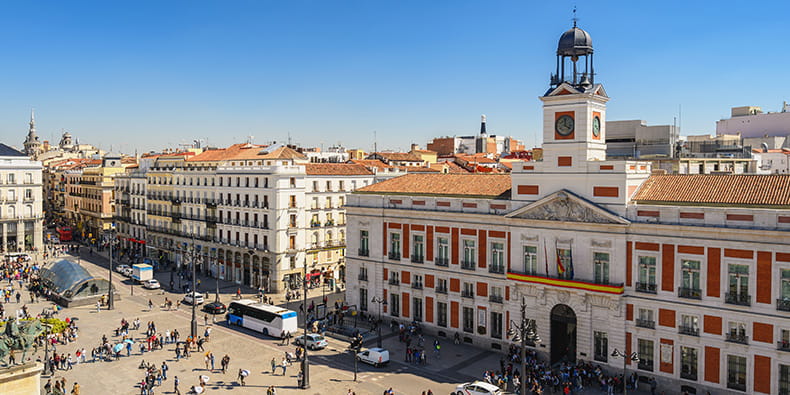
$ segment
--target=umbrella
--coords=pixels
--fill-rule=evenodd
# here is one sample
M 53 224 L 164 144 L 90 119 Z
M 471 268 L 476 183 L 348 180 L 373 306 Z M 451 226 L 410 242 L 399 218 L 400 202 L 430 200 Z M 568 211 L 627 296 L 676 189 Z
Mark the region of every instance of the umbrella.
M 247 370 L 243 370 L 242 369 L 241 374 L 243 377 L 246 377 L 251 373 Z
M 201 381 L 204 383 L 208 383 L 209 381 L 209 377 L 204 375 L 201 376 Z
M 134 344 L 134 341 L 131 339 L 126 339 L 125 338 L 124 343 L 127 343 Z
M 118 343 L 120 344 L 116 344 L 113 348 L 113 351 L 117 353 L 122 351 L 124 346 L 122 343 Z

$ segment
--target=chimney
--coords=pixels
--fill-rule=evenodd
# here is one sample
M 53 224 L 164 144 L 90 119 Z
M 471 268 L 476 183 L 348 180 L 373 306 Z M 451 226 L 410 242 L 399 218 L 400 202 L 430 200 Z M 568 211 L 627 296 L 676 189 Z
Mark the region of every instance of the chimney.
M 487 115 L 483 114 L 481 116 L 481 127 L 480 132 L 481 136 L 487 136 L 486 125 L 486 116 Z
M 412 143 L 410 147 L 411 147 L 410 151 L 416 151 L 420 149 L 418 144 Z

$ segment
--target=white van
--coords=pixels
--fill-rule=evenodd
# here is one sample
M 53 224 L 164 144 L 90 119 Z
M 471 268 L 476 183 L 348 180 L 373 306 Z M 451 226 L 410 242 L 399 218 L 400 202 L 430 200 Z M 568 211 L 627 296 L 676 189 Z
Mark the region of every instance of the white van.
M 357 357 L 359 361 L 370 364 L 376 367 L 380 367 L 381 366 L 389 363 L 389 351 L 383 348 L 376 347 L 358 353 Z
M 192 305 L 193 303 L 196 304 L 203 304 L 204 302 L 204 297 L 201 293 L 195 292 L 190 292 L 185 295 L 183 301 L 186 304 Z

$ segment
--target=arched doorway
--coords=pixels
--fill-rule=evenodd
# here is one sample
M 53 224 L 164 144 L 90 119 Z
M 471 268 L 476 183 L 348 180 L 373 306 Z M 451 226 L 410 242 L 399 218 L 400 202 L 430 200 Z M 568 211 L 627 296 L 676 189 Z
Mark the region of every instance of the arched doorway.
M 573 310 L 569 306 L 562 304 L 558 304 L 551 310 L 551 364 L 564 361 L 574 362 L 576 354 L 576 316 Z

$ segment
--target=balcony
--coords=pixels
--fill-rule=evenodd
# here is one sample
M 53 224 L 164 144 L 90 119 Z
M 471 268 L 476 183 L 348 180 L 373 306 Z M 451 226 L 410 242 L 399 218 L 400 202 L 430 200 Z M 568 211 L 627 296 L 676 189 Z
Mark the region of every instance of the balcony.
M 636 319 L 636 326 L 644 328 L 655 329 L 655 322 L 654 320 L 640 319 Z
M 679 288 L 678 289 L 678 297 L 689 299 L 702 299 L 702 291 L 701 289 L 693 288 L 687 288 L 681 287 Z
M 726 341 L 729 342 L 741 344 L 748 344 L 748 338 L 749 337 L 744 334 L 732 333 L 727 333 L 726 336 Z
M 423 284 L 421 283 L 415 283 L 417 282 L 413 283 L 412 282 L 411 287 L 414 289 L 423 289 Z
M 777 299 L 776 302 L 777 306 L 777 310 L 782 311 L 790 311 L 790 299 Z
M 446 257 L 436 257 L 434 261 L 435 265 L 438 266 L 447 267 L 449 264 L 449 259 Z
M 390 278 L 388 282 L 389 285 L 400 285 L 400 283 L 398 279 L 394 279 Z
M 470 290 L 465 290 L 461 292 L 461 296 L 465 298 L 474 298 L 474 292 Z
M 464 260 L 461 263 L 461 267 L 462 269 L 471 270 L 475 270 L 475 267 L 476 265 L 474 261 L 470 261 Z
M 679 335 L 680 334 L 692 336 L 699 336 L 699 328 L 697 327 L 680 325 L 678 328 Z
M 447 294 L 448 291 L 447 287 L 436 287 L 435 290 L 436 293 L 445 294 Z
M 747 294 L 731 293 L 725 293 L 725 303 L 743 306 L 750 306 L 751 302 L 751 296 Z
M 697 372 L 691 372 L 683 370 L 682 370 L 680 374 L 681 378 L 683 379 L 695 381 L 699 378 L 698 377 Z
M 505 271 L 504 265 L 492 265 L 487 269 L 489 269 L 489 273 L 492 273 L 503 274 Z
M 358 256 L 362 256 L 367 257 L 369 256 L 369 249 L 365 248 L 359 248 L 358 251 Z
M 782 351 L 790 352 L 790 341 L 778 341 L 777 344 L 777 350 Z
M 388 255 L 388 258 L 392 260 L 400 260 L 401 258 L 401 256 L 399 252 L 396 252 L 390 251 Z
M 489 301 L 492 303 L 497 303 L 502 304 L 503 302 L 503 297 L 498 295 L 492 295 L 489 297 Z
M 424 257 L 423 255 L 419 255 L 413 254 L 411 257 L 411 262 L 414 263 L 420 263 L 420 264 L 424 262 Z
M 368 277 L 367 274 L 359 274 L 358 276 L 358 280 L 361 281 L 368 281 Z
M 648 283 L 636 282 L 635 285 L 635 290 L 638 292 L 648 293 L 655 294 L 657 293 L 657 287 L 655 283 Z
M 653 371 L 653 365 L 652 360 L 650 361 L 645 361 L 644 359 L 640 359 L 638 363 L 638 369 L 648 371 Z

